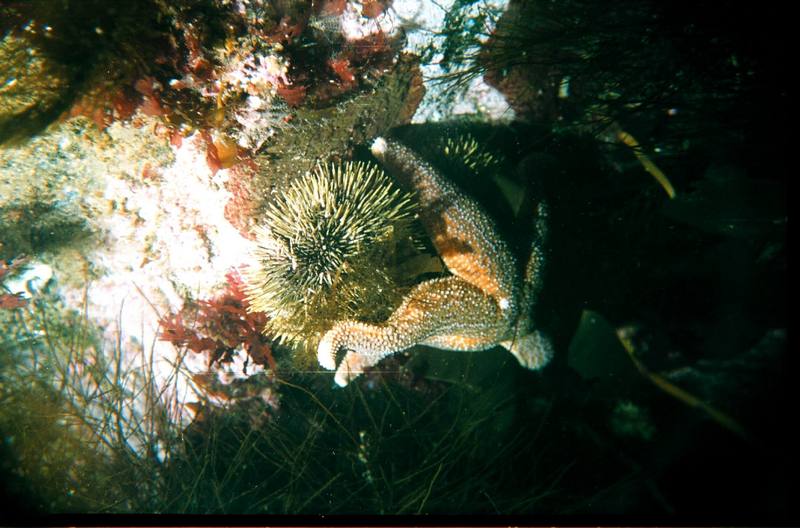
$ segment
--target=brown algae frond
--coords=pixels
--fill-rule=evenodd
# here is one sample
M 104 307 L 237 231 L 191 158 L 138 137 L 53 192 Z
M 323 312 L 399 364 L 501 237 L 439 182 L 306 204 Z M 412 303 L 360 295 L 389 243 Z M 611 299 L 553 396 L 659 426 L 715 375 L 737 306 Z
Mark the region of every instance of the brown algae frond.
M 337 320 L 358 316 L 381 321 L 399 301 L 402 294 L 396 264 L 413 246 L 412 238 L 414 214 L 411 195 L 400 190 L 378 166 L 361 162 L 348 162 L 343 164 L 318 165 L 316 169 L 294 182 L 283 195 L 275 199 L 264 217 L 264 224 L 255 229 L 257 244 L 254 256 L 257 263 L 245 272 L 246 290 L 251 311 L 266 312 L 268 317 L 265 332 L 294 347 L 313 351 L 321 335 Z

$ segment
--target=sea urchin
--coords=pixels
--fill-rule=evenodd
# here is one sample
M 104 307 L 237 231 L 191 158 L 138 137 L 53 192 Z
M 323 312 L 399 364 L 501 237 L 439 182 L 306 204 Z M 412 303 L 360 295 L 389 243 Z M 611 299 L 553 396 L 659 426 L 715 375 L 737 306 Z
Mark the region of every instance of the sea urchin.
M 246 273 L 246 290 L 251 310 L 267 313 L 268 321 L 265 332 L 292 346 L 314 347 L 320 335 L 336 321 L 356 314 L 378 320 L 386 316 L 385 307 L 392 304 L 392 296 L 400 297 L 391 268 L 397 260 L 399 249 L 409 242 L 414 216 L 411 195 L 401 191 L 378 166 L 359 162 L 348 162 L 343 164 L 319 165 L 280 195 L 265 214 L 262 225 L 256 228 L 257 248 L 254 253 L 256 262 Z
M 448 137 L 444 140 L 440 141 L 439 148 L 445 163 L 453 165 L 453 169 L 465 170 L 470 173 L 479 174 L 491 173 L 498 169 L 501 162 L 498 156 L 488 151 L 479 141 L 469 134 L 463 134 L 455 138 Z

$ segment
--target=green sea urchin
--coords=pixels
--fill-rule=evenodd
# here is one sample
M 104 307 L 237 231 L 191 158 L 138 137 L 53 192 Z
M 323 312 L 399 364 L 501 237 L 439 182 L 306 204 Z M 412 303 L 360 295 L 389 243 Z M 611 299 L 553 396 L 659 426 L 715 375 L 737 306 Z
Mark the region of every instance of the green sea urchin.
M 399 190 L 389 177 L 376 165 L 359 162 L 348 162 L 343 164 L 319 165 L 278 197 L 264 216 L 264 223 L 256 229 L 257 245 L 254 255 L 257 264 L 246 272 L 246 290 L 251 310 L 265 312 L 269 318 L 265 332 L 294 347 L 314 346 L 320 335 L 337 320 L 357 314 L 376 320 L 387 317 L 386 306 L 399 302 L 400 296 L 392 267 L 406 248 L 412 247 L 411 237 L 414 215 L 411 195 Z
M 470 134 L 462 134 L 455 138 L 448 137 L 444 140 L 440 142 L 439 148 L 446 163 L 453 165 L 455 169 L 465 170 L 472 173 L 479 174 L 491 173 L 499 168 L 501 161 L 497 156 L 486 150 L 484 146 Z

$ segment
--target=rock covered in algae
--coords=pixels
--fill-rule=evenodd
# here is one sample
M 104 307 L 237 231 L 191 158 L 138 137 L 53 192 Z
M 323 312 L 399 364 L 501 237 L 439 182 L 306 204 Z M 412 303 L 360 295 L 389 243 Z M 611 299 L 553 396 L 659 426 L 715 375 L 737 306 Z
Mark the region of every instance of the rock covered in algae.
M 35 36 L 39 33 L 46 32 L 43 28 L 32 23 L 18 31 L 10 31 L 0 38 L 0 143 L 14 135 L 18 135 L 20 128 L 33 128 L 48 120 L 58 108 L 70 83 L 70 73 L 67 67 L 46 54 L 42 48 L 36 44 Z
M 169 92 L 191 92 L 184 85 L 191 76 L 178 77 L 183 63 L 162 65 L 167 73 L 136 72 L 125 78 L 134 83 L 141 106 L 132 106 L 128 116 L 97 119 L 94 110 L 101 109 L 103 98 L 83 104 L 94 90 L 89 80 L 65 85 L 64 99 L 56 103 L 62 120 L 41 122 L 40 133 L 0 151 L 0 223 L 4 228 L 0 234 L 3 256 L 10 258 L 22 253 L 40 255 L 55 268 L 59 287 L 70 289 L 66 297 L 76 301 L 79 286 L 90 279 L 88 313 L 106 323 L 106 315 L 121 313 L 120 299 L 125 298 L 125 314 L 119 315 L 123 328 L 155 327 L 146 309 L 139 310 L 147 301 L 161 310 L 179 308 L 185 300 L 212 293 L 215 275 L 220 282 L 226 269 L 244 263 L 248 242 L 235 235 L 221 213 L 243 234 L 251 236 L 251 228 L 264 222 L 265 214 L 275 199 L 321 162 L 350 159 L 355 146 L 411 118 L 423 93 L 418 58 L 406 55 L 376 63 L 364 60 L 357 83 L 327 98 L 310 98 L 293 108 L 291 116 L 277 132 L 248 145 L 250 149 L 236 149 L 223 161 L 219 146 L 237 138 L 236 132 L 247 132 L 249 121 L 234 120 L 235 130 L 230 131 L 231 120 L 208 122 L 196 133 L 180 127 L 167 110 Z M 383 318 L 393 304 L 389 294 L 403 289 L 389 271 L 375 273 L 418 253 L 404 234 L 407 228 L 393 221 L 391 227 L 367 243 L 363 239 L 354 255 L 370 257 L 352 264 L 347 273 L 363 276 L 349 298 L 343 295 L 336 306 L 338 317 Z M 178 21 L 190 20 L 184 11 L 169 12 L 168 34 L 175 33 Z M 75 247 L 75 237 L 62 237 L 68 228 L 92 240 L 92 247 Z M 224 56 L 213 72 L 223 78 L 235 62 Z M 205 40 L 200 59 L 221 48 Z M 397 267 L 399 276 L 421 268 L 404 264 Z M 239 93 L 236 109 L 250 100 Z M 355 313 L 351 296 L 361 300 Z M 167 72 L 176 76 L 176 83 L 168 82 Z M 44 243 L 36 237 L 53 233 Z M 173 58 L 172 48 L 167 48 L 167 58 Z M 396 50 L 386 46 L 381 53 Z M 279 67 L 278 76 L 288 73 Z
M 0 7 L 0 142 L 20 141 L 42 131 L 55 120 L 65 115 L 92 114 L 95 121 L 102 126 L 110 113 L 132 113 L 123 109 L 133 104 L 127 97 L 123 97 L 125 90 L 135 93 L 132 85 L 138 77 L 163 68 L 165 49 L 169 48 L 165 8 L 150 0 L 116 3 L 93 0 L 73 0 L 69 2 L 55 2 L 48 0 L 32 0 L 28 2 L 3 3 Z
M 337 103 L 323 108 L 299 107 L 288 127 L 275 136 L 253 160 L 251 165 L 238 167 L 238 173 L 229 184 L 235 206 L 227 208 L 226 215 L 244 236 L 252 237 L 252 231 L 275 197 L 280 195 L 296 179 L 313 170 L 317 164 L 335 160 L 349 159 L 355 146 L 364 144 L 393 127 L 409 122 L 424 93 L 418 58 L 410 55 L 401 55 L 391 71 L 387 72 L 375 85 L 364 91 Z M 239 214 L 241 210 L 247 210 L 247 215 Z
M 99 268 L 88 263 L 99 242 L 107 239 L 109 216 L 116 214 L 132 213 L 133 202 L 116 198 L 112 190 L 113 182 L 130 182 L 131 187 L 146 181 L 142 176 L 148 166 L 168 165 L 174 161 L 174 156 L 165 139 L 152 135 L 151 128 L 116 125 L 102 133 L 84 117 L 54 124 L 43 133 L 19 145 L 5 145 L 0 151 L 0 258 L 11 258 L 18 255 L 43 255 L 46 261 L 57 266 L 60 280 L 78 284 L 85 280 L 85 267 Z

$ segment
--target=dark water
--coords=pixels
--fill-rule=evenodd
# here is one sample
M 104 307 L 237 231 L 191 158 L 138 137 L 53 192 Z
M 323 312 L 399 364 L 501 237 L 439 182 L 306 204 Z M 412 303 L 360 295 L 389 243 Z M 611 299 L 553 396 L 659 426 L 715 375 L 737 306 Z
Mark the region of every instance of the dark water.
M 447 23 L 447 61 L 468 65 L 465 75 L 483 76 L 506 96 L 516 115 L 510 123 L 453 116 L 441 123 L 400 124 L 384 131 L 381 111 L 353 126 L 351 158 L 368 160 L 371 135 L 389 134 L 440 170 L 492 217 L 523 268 L 530 252 L 532 207 L 544 200 L 550 208 L 542 287 L 533 312 L 534 326 L 551 337 L 556 355 L 542 370 L 526 370 L 502 347 L 464 354 L 418 346 L 387 358 L 344 388 L 334 387 L 331 374 L 295 365 L 287 348 L 270 344 L 279 373 L 266 382 L 281 401 L 273 411 L 251 398 L 224 409 L 208 405 L 188 427 L 167 426 L 147 432 L 153 446 L 169 445 L 170 456 L 121 448 L 113 439 L 98 458 L 83 453 L 81 424 L 66 433 L 46 417 L 61 416 L 62 395 L 47 382 L 47 370 L 34 366 L 28 385 L 16 364 L 32 348 L 33 320 L 46 320 L 50 297 L 0 309 L 4 379 L 2 387 L 2 475 L 11 513 L 132 512 L 310 514 L 506 514 L 585 519 L 585 515 L 612 514 L 668 522 L 776 522 L 789 516 L 790 429 L 787 300 L 788 89 L 786 55 L 787 17 L 766 5 L 736 8 L 715 3 L 514 2 L 476 63 L 463 52 L 474 35 L 467 1 L 456 2 Z M 63 258 L 58 245 L 83 247 L 82 226 L 43 207 L 15 209 L 7 199 L 0 208 L 0 254 L 9 270 L 16 257 Z M 329 94 L 311 80 L 328 56 L 345 57 L 362 74 L 397 50 L 381 50 L 367 60 L 336 41 L 313 46 L 320 34 L 309 29 L 288 45 L 292 59 L 314 73 L 289 72 L 308 85 L 308 98 L 298 104 L 327 124 L 326 110 L 370 91 L 368 83 L 354 90 L 340 74 L 341 93 Z M 73 108 L 88 71 L 78 57 L 49 55 L 61 68 L 64 93 L 53 95 L 31 83 L 38 103 L 21 115 L 9 104 L 0 110 L 0 149 L 34 140 L 64 108 Z M 439 148 L 448 138 L 472 138 L 492 160 L 473 169 L 453 161 Z M 176 19 L 205 23 L 205 46 L 220 42 L 214 16 L 225 9 L 212 2 L 205 8 L 178 3 Z M 165 89 L 160 104 L 181 110 L 154 116 L 175 128 L 189 107 L 213 131 L 213 105 L 170 100 Z M 2 6 L 3 54 L 11 56 L 15 29 L 28 11 Z M 177 32 L 148 19 L 148 47 Z M 124 56 L 132 37 L 125 33 L 97 53 Z M 277 138 L 252 159 L 289 159 Z M 317 142 L 338 157 L 345 153 L 333 132 Z M 306 122 L 297 117 L 286 133 L 301 143 Z M 122 24 L 140 16 L 134 11 L 106 14 Z M 223 362 L 243 341 L 215 352 Z M 148 70 L 157 78 L 170 67 L 167 60 Z M 79 24 L 54 12 L 62 25 Z M 184 42 L 175 53 L 192 55 Z M 380 103 L 387 116 L 394 104 Z M 2 179 L 14 177 L 5 164 Z

